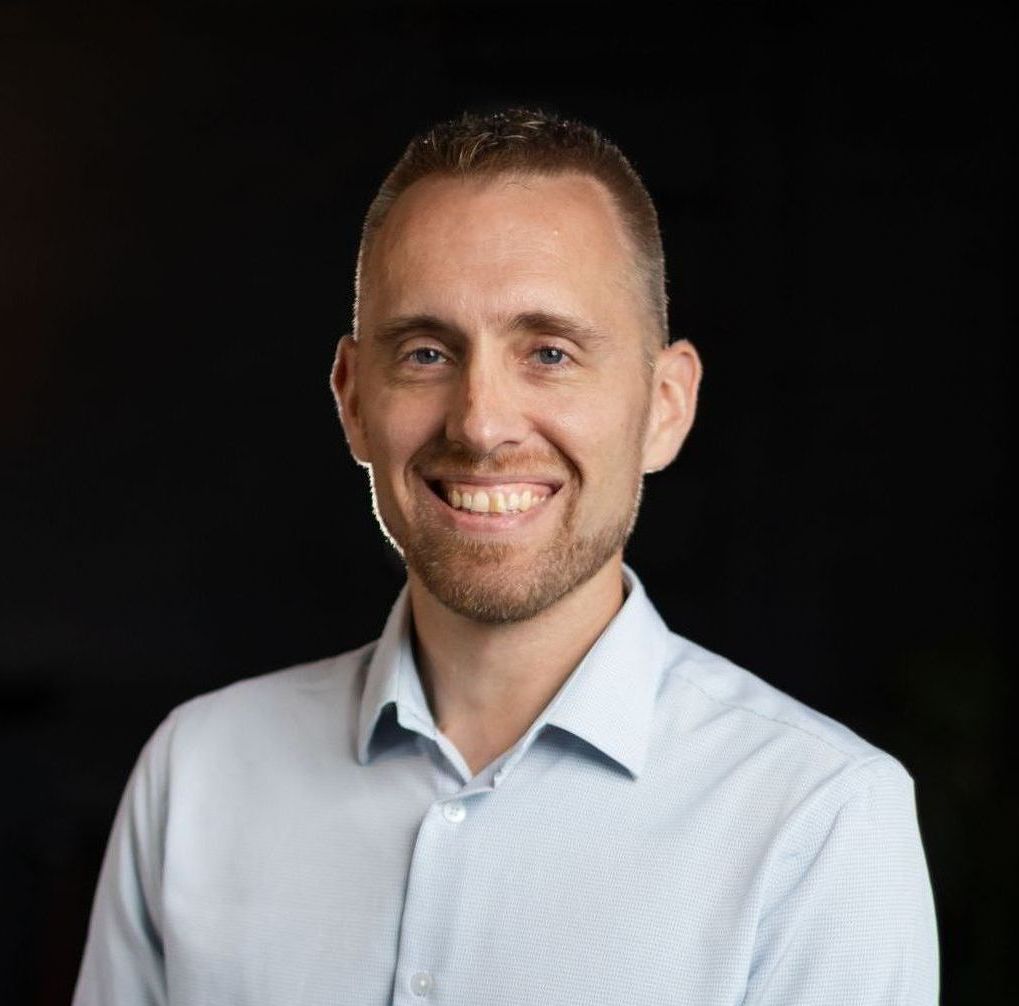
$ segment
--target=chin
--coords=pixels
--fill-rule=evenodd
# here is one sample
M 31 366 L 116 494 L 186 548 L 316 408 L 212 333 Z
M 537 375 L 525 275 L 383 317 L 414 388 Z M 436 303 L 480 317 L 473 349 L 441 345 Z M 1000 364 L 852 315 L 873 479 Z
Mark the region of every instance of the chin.
M 505 624 L 525 621 L 539 615 L 592 578 L 623 548 L 633 523 L 629 521 L 590 537 L 569 539 L 558 537 L 536 555 L 514 556 L 516 547 L 506 544 L 435 538 L 408 541 L 404 553 L 406 562 L 433 596 L 451 610 L 473 621 L 486 624 Z
M 537 583 L 508 585 L 502 579 L 505 574 L 496 571 L 495 575 L 450 576 L 448 571 L 426 563 L 412 566 L 428 590 L 447 608 L 472 621 L 485 624 L 510 624 L 531 619 L 558 601 L 566 591 L 550 590 L 550 585 Z

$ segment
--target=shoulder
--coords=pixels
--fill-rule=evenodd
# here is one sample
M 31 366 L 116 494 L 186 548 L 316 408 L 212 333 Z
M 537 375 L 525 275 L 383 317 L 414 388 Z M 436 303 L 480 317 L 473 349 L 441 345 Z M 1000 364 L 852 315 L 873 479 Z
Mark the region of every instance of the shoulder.
M 234 761 L 250 752 L 253 756 L 312 737 L 356 717 L 364 671 L 376 644 L 372 643 L 341 654 L 244 679 L 190 699 L 172 709 L 146 746 L 151 757 L 180 761 L 206 759 L 220 751 Z
M 276 708 L 280 702 L 301 701 L 304 696 L 342 691 L 349 686 L 370 657 L 375 645 L 374 641 L 351 651 L 240 680 L 187 701 L 175 710 L 176 715 L 182 719 L 231 714 L 248 709 Z
M 705 703 L 717 709 L 728 709 L 741 714 L 748 721 L 769 732 L 778 727 L 808 745 L 826 747 L 843 756 L 853 758 L 867 757 L 879 752 L 877 748 L 834 719 L 810 707 L 770 684 L 750 671 L 721 656 L 673 633 L 674 655 L 667 672 L 690 689 L 700 694 Z
M 659 708 L 669 725 L 668 734 L 684 751 L 684 759 L 713 764 L 713 770 L 743 784 L 745 793 L 770 794 L 788 815 L 798 806 L 820 802 L 833 809 L 876 787 L 912 794 L 912 779 L 899 761 L 836 720 L 804 704 L 731 661 L 673 633 L 659 692 Z

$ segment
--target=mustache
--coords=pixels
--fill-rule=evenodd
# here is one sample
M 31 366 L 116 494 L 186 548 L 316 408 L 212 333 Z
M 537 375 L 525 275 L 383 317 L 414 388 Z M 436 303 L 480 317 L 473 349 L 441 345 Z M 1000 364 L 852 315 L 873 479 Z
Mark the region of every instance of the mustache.
M 439 470 L 450 473 L 493 476 L 514 472 L 526 472 L 536 476 L 547 476 L 556 480 L 573 473 L 573 468 L 560 453 L 552 451 L 518 451 L 500 446 L 489 452 L 477 452 L 459 443 L 443 440 L 436 440 L 427 444 L 418 451 L 411 464 L 417 471 L 432 471 Z

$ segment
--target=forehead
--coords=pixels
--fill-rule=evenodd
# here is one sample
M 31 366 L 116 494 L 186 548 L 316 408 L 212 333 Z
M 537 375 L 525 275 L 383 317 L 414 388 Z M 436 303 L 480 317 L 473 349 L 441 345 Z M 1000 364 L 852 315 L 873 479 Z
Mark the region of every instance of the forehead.
M 397 198 L 371 243 L 364 270 L 373 297 L 391 302 L 442 290 L 447 299 L 510 296 L 522 297 L 555 289 L 560 297 L 632 293 L 635 283 L 631 242 L 612 197 L 601 181 L 573 172 L 556 175 L 505 174 L 468 178 L 432 176 L 417 181 Z

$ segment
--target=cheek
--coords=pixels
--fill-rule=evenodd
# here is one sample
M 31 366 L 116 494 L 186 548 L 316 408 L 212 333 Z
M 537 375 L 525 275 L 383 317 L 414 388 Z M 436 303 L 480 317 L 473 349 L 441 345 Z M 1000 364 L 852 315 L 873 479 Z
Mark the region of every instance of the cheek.
M 442 411 L 429 396 L 401 396 L 398 402 L 390 395 L 380 394 L 365 414 L 365 435 L 376 469 L 399 469 L 442 428 Z M 388 477 L 399 478 L 397 471 L 390 471 Z
M 580 470 L 582 476 L 611 477 L 618 470 L 620 477 L 628 477 L 631 468 L 640 465 L 642 440 L 644 399 L 636 396 L 630 397 L 619 394 L 618 388 L 611 388 L 598 395 L 586 395 L 571 402 L 562 402 L 554 414 L 549 435 L 556 437 L 561 448 Z

